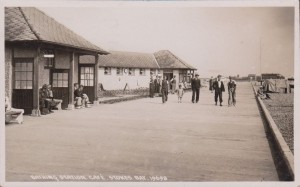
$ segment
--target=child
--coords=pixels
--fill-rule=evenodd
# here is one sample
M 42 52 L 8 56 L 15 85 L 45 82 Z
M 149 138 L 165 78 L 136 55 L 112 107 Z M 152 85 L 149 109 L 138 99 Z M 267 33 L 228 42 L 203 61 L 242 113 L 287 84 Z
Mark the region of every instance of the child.
M 178 98 L 178 103 L 181 103 L 182 102 L 182 98 L 184 93 L 184 91 L 181 84 L 180 83 L 179 88 L 177 92 Z

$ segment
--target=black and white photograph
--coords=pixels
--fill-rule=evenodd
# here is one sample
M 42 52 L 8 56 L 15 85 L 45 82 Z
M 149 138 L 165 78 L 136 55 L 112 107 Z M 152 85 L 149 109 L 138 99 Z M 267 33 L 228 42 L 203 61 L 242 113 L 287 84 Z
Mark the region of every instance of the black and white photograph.
M 212 1 L 208 2 L 186 1 L 68 1 L 14 2 L 4 1 L 1 7 L 3 18 L 2 25 L 3 38 L 1 75 L 3 76 L 1 96 L 5 107 L 1 129 L 1 171 L 1 186 L 68 186 L 72 184 L 105 185 L 176 185 L 180 186 L 212 184 L 223 186 L 224 181 L 234 185 L 283 186 L 300 186 L 295 155 L 298 151 L 297 130 L 294 126 L 298 120 L 295 111 L 299 110 L 299 99 L 293 94 L 299 90 L 299 2 L 291 0 L 283 2 L 228 2 Z

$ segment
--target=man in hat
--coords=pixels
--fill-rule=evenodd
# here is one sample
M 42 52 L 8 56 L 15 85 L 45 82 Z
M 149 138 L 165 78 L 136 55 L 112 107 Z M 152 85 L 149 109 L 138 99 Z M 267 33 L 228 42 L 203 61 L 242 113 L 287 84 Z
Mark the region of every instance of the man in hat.
M 201 84 L 201 80 L 199 78 L 199 74 L 196 73 L 195 76 L 196 77 L 191 80 L 192 96 L 192 102 L 195 103 L 195 102 L 198 103 L 199 99 L 200 90 Z
M 223 99 L 222 98 L 222 92 L 225 92 L 225 88 L 223 82 L 222 80 L 221 82 L 221 75 L 219 75 L 218 74 L 217 79 L 213 84 L 213 88 L 215 92 L 215 105 L 217 105 L 218 99 L 219 97 L 220 106 L 222 106 Z

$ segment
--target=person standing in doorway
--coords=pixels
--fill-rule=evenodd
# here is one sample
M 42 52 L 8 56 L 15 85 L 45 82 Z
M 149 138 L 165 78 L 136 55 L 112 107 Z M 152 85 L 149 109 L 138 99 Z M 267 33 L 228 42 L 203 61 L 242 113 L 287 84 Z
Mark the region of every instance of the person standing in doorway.
M 229 75 L 228 90 L 229 97 L 228 100 L 228 107 L 233 106 L 231 105 L 235 106 L 236 102 L 236 97 L 235 99 L 236 93 L 236 83 L 233 79 L 232 81 L 232 77 L 230 76 Z
M 162 100 L 163 103 L 167 102 L 168 98 L 168 85 L 167 78 L 166 75 L 162 81 L 161 86 Z
M 223 82 L 222 80 L 221 82 L 221 75 L 219 75 L 218 74 L 217 79 L 213 84 L 213 88 L 215 92 L 215 105 L 217 105 L 218 99 L 219 97 L 220 106 L 222 106 L 223 99 L 222 98 L 222 92 L 225 92 L 225 88 Z
M 201 84 L 201 80 L 199 78 L 199 74 L 196 73 L 195 76 L 194 80 L 193 78 L 191 83 L 192 91 L 192 102 L 195 103 L 195 102 L 198 103 L 199 99 Z
M 176 89 L 176 77 L 175 74 L 171 80 L 172 88 L 172 94 L 174 94 Z

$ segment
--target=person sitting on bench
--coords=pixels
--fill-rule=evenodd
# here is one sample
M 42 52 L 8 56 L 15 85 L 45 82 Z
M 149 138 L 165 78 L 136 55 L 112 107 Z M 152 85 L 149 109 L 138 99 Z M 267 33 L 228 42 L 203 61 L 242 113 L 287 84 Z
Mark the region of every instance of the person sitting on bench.
M 40 90 L 39 93 L 40 97 L 39 98 L 40 102 L 40 106 L 41 114 L 44 115 L 51 113 L 53 113 L 53 111 L 51 109 L 51 103 L 48 99 L 47 84 L 44 84 Z
M 54 99 L 52 89 L 52 85 L 50 84 L 48 84 L 47 87 L 46 93 L 47 91 L 47 96 L 46 100 L 50 103 L 50 108 L 52 112 L 52 110 L 56 110 L 60 109 L 58 107 L 58 105 L 62 103 L 62 100 L 58 99 Z
M 89 105 L 87 104 L 90 104 L 89 98 L 86 93 L 83 93 L 83 89 L 84 87 L 85 86 L 81 85 L 79 87 L 80 94 L 81 93 L 82 102 L 82 106 L 85 107 L 89 108 Z
M 12 108 L 8 97 L 6 95 L 5 100 L 5 123 L 13 122 L 17 122 L 19 124 L 23 123 L 23 116 L 24 110 L 22 109 L 18 109 Z
M 80 109 L 82 106 L 82 97 L 81 97 L 82 95 L 79 88 L 79 84 L 77 83 L 75 83 L 74 86 L 74 93 L 75 107 L 76 109 Z

